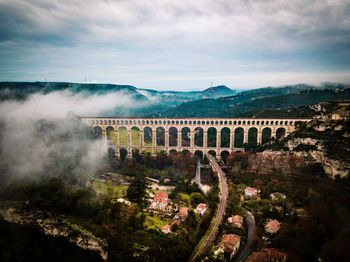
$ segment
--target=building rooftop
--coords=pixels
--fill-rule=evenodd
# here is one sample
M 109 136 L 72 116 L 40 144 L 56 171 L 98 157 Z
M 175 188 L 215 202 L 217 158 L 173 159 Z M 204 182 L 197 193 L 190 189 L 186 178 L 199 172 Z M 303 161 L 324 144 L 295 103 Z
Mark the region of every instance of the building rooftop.
M 157 200 L 168 199 L 168 194 L 164 192 L 157 192 L 154 197 L 154 200 Z
M 263 248 L 262 250 L 253 252 L 247 259 L 246 262 L 263 262 L 268 261 L 283 262 L 287 261 L 287 255 L 286 253 L 281 251 L 274 248 Z
M 281 223 L 279 221 L 270 219 L 271 220 L 268 220 L 265 226 L 265 231 L 269 233 L 273 233 L 271 234 L 277 233 L 277 232 L 280 228 Z

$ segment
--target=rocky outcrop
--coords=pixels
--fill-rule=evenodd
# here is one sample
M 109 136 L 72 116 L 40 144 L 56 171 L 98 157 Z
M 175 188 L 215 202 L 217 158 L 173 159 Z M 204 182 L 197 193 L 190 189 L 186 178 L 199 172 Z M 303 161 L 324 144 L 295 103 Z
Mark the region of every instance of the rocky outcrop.
M 285 144 L 290 151 L 298 151 L 300 155 L 308 158 L 312 158 L 316 163 L 321 163 L 326 174 L 333 178 L 337 176 L 342 177 L 348 176 L 350 172 L 350 165 L 349 160 L 345 155 L 350 153 L 350 148 L 346 142 L 349 136 L 348 130 L 350 126 L 348 122 L 325 119 L 321 120 L 316 120 L 309 123 L 303 130 L 299 130 L 286 139 Z
M 36 210 L 29 210 L 25 208 L 25 204 L 9 201 L 0 201 L 0 213 L 6 221 L 13 223 L 35 225 L 45 234 L 55 237 L 61 236 L 67 238 L 71 242 L 84 249 L 97 251 L 105 262 L 108 258 L 107 247 L 108 246 L 106 240 L 97 237 L 87 230 L 74 223 L 72 223 L 66 218 L 62 216 L 54 217 L 49 213 Z

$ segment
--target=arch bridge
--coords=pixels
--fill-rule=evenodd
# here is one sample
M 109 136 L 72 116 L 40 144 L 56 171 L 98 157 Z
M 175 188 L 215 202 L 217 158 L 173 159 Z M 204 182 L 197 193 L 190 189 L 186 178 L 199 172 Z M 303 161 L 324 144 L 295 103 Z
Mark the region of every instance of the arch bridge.
M 109 153 L 120 158 L 122 154 L 127 157 L 131 157 L 133 151 L 137 150 L 141 153 L 148 152 L 155 154 L 160 151 L 171 153 L 179 152 L 195 154 L 202 156 L 209 153 L 215 156 L 222 155 L 227 155 L 234 151 L 242 150 L 244 144 L 253 145 L 264 144 L 268 142 L 272 139 L 279 139 L 293 132 L 298 122 L 307 122 L 311 120 L 306 118 L 292 119 L 284 119 L 280 118 L 272 119 L 244 118 L 126 118 L 104 117 L 82 117 L 82 121 L 93 129 L 94 134 L 96 139 L 102 139 Z

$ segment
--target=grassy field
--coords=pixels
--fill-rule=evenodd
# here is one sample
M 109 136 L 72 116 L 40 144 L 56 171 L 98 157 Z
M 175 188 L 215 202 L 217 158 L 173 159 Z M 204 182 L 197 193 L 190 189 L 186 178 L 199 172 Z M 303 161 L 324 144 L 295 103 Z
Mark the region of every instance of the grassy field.
M 144 224 L 144 226 L 148 229 L 157 229 L 161 230 L 163 226 L 167 224 L 169 221 L 161 219 L 160 217 L 153 215 L 155 216 L 148 215 L 147 213 L 146 218 Z
M 109 181 L 103 182 L 95 181 L 91 183 L 90 186 L 96 193 L 98 197 L 109 196 L 111 196 L 112 199 L 115 198 L 125 197 L 127 192 L 128 186 L 124 185 L 115 186 Z

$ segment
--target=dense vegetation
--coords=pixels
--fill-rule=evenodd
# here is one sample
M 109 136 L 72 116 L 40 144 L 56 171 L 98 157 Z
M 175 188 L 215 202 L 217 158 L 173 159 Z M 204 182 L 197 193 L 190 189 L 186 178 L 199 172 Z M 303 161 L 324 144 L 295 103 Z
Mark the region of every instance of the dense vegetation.
M 168 177 L 176 187 L 171 197 L 176 200 L 182 196 L 178 193 L 190 195 L 189 204 L 195 207 L 199 202 L 204 200 L 197 187 L 189 183 L 194 174 L 194 159 L 185 156 L 167 156 L 161 153 L 155 157 L 135 155 L 134 160 L 122 161 L 111 160 L 100 172 L 104 173 L 103 169 L 116 171 L 125 176 L 132 177 L 132 182 L 127 192 L 129 199 L 137 203 L 137 205 L 127 206 L 112 200 L 112 196 L 102 199 L 97 198 L 95 192 L 84 186 L 62 180 L 63 177 L 53 177 L 34 182 L 18 183 L 11 183 L 1 188 L 0 193 L 0 198 L 27 202 L 27 208 L 33 208 L 48 211 L 55 215 L 63 215 L 91 231 L 97 236 L 107 239 L 108 245 L 109 261 L 185 261 L 190 255 L 194 247 L 206 230 L 209 225 L 217 204 L 217 193 L 213 193 L 207 200 L 212 210 L 198 224 L 192 210 L 187 220 L 179 227 L 172 227 L 176 234 L 165 235 L 159 231 L 145 228 L 145 215 L 141 212 L 146 203 L 144 198 L 146 188 L 145 175 L 163 180 Z M 47 243 L 40 243 L 42 249 L 49 248 L 52 243 L 48 241 Z M 7 254 L 9 258 L 17 255 L 11 251 L 12 245 Z M 32 256 L 28 250 L 23 246 L 24 252 L 29 252 L 27 256 Z M 9 236 L 5 235 L 3 240 L 8 241 Z M 42 253 L 45 258 L 46 253 Z
M 228 162 L 229 167 L 228 176 L 233 183 L 236 192 L 247 186 L 261 187 L 261 200 L 246 202 L 246 208 L 253 210 L 258 227 L 258 234 L 263 234 L 264 230 L 263 226 L 267 218 L 274 218 L 282 222 L 281 230 L 272 238 L 270 245 L 260 240 L 256 242 L 256 250 L 266 246 L 274 247 L 287 252 L 291 261 L 314 261 L 320 258 L 324 261 L 348 261 L 350 257 L 347 249 L 350 233 L 350 178 L 338 179 L 334 180 L 325 175 L 321 165 L 309 163 L 299 164 L 304 160 L 295 158 L 292 163 L 287 155 L 285 160 L 293 166 L 291 174 L 285 173 L 288 169 L 283 162 L 275 161 L 270 162 L 265 156 L 263 169 L 254 169 L 256 158 L 250 153 L 240 153 L 229 157 Z M 286 195 L 287 199 L 281 202 L 271 202 L 269 195 L 274 192 L 280 192 Z M 298 217 L 296 212 L 297 208 L 305 208 L 307 217 Z M 239 201 L 235 202 L 236 212 L 240 212 Z M 280 210 L 275 207 L 280 206 Z
M 267 95 L 249 100 L 242 99 L 242 96 L 245 92 L 238 94 L 237 96 L 224 98 L 200 100 L 184 103 L 163 113 L 164 116 L 171 117 L 254 117 L 309 117 L 315 115 L 314 111 L 307 107 L 322 101 L 332 101 L 350 99 L 350 89 L 346 89 L 342 92 L 330 89 L 326 89 L 324 90 L 311 90 L 303 91 L 297 94 L 289 94 L 270 96 Z

